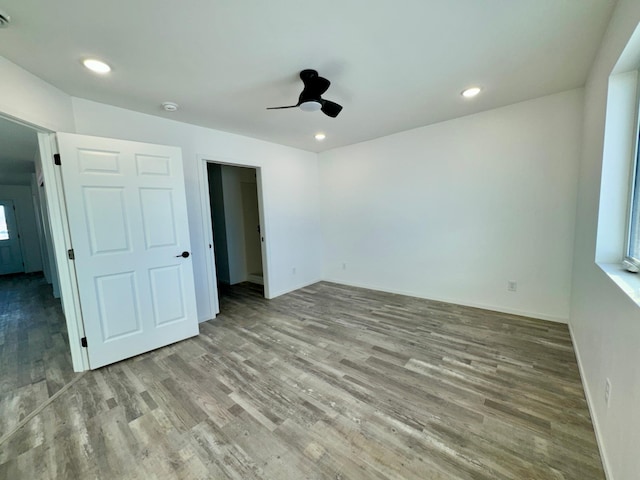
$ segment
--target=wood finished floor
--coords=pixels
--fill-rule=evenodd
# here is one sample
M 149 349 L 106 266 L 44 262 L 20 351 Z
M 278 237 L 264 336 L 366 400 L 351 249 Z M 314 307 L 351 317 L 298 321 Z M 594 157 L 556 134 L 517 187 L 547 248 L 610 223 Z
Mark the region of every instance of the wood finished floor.
M 342 286 L 323 282 L 267 302 L 255 286 L 245 284 L 222 293 L 220 317 L 202 325 L 200 336 L 84 375 L 0 447 L 0 479 L 96 478 L 115 479 L 403 479 L 499 479 L 605 479 L 567 328 L 563 325 L 492 312 Z
M 0 277 L 0 438 L 13 429 L 20 421 L 53 395 L 72 379 L 74 375 L 72 367 L 65 322 L 59 300 L 53 297 L 51 286 L 46 283 L 41 273 L 30 274 L 4 275 Z

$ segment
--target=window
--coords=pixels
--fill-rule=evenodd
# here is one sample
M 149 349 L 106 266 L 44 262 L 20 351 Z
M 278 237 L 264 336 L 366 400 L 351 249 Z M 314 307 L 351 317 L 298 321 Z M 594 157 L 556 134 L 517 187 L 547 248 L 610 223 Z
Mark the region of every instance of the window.
M 638 127 L 638 122 L 636 122 L 635 135 L 636 142 L 635 143 L 633 172 L 631 190 L 631 197 L 628 223 L 629 221 L 626 256 L 634 260 L 635 264 L 640 264 L 640 162 L 638 145 L 640 144 L 640 130 Z
M 9 235 L 7 221 L 5 213 L 5 207 L 4 205 L 0 205 L 0 240 L 7 240 L 9 239 Z

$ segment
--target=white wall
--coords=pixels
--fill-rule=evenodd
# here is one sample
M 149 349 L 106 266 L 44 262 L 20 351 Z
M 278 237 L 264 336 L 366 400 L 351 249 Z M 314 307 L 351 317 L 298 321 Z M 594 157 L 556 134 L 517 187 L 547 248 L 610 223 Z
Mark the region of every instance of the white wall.
M 31 186 L 0 185 L 0 199 L 7 200 L 12 200 L 14 203 L 20 241 L 25 271 L 25 273 L 42 271 L 42 264 L 41 249 L 36 222 Z
M 599 207 L 612 203 L 606 197 L 600 203 L 600 190 L 601 180 L 608 182 L 612 172 L 603 173 L 604 124 L 607 107 L 607 93 L 608 79 L 613 67 L 640 20 L 640 3 L 636 0 L 619 0 L 599 53 L 591 70 L 585 90 L 585 106 L 581 166 L 580 170 L 573 281 L 573 291 L 570 324 L 586 389 L 610 480 L 636 480 L 640 471 L 640 457 L 637 452 L 640 440 L 640 309 L 595 263 Z M 609 409 L 604 403 L 604 386 L 606 377 L 610 379 L 612 386 Z
M 320 154 L 320 181 L 324 243 L 324 277 L 332 281 L 566 322 L 569 315 L 570 285 L 582 104 L 582 89 L 562 93 L 393 135 Z M 517 281 L 517 292 L 507 292 L 507 281 Z
M 66 94 L 4 58 L 0 56 L 0 76 L 2 88 L 2 94 L 0 94 L 0 115 L 16 119 L 53 131 L 62 131 L 73 132 L 74 124 L 71 102 L 71 97 Z
M 242 182 L 255 182 L 255 169 L 251 169 L 225 165 L 221 166 L 222 184 L 226 239 L 229 271 L 229 284 L 234 284 L 247 281 L 248 274 L 246 252 L 246 242 L 244 220 L 244 213 L 242 193 Z
M 248 281 L 255 281 L 262 277 L 262 254 L 261 249 L 259 209 L 256 178 L 254 173 L 250 171 L 251 174 L 247 180 L 240 183 L 240 191 L 242 202 L 243 224 L 244 228 L 246 269 L 247 277 Z
M 184 167 L 198 309 L 200 320 L 213 317 L 208 297 L 205 262 L 211 260 L 211 251 L 205 247 L 200 194 L 199 173 L 203 169 L 197 156 L 246 166 L 261 167 L 265 216 L 265 234 L 270 263 L 269 268 L 271 296 L 276 296 L 315 282 L 321 278 L 318 181 L 317 154 L 228 133 L 181 123 L 77 98 L 72 98 L 77 133 L 178 146 L 182 148 Z

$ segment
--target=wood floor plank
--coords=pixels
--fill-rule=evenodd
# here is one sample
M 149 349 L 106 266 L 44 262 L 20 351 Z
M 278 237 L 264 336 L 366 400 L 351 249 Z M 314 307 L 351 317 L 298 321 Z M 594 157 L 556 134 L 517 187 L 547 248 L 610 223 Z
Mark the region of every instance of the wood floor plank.
M 322 282 L 269 301 L 264 299 L 260 286 L 245 284 L 220 289 L 221 316 L 200 326 L 200 336 L 86 374 L 65 390 L 58 390 L 75 376 L 64 368 L 65 329 L 49 319 L 23 331 L 6 318 L 16 318 L 22 301 L 27 312 L 39 314 L 31 293 L 20 293 L 19 281 L 12 279 L 14 290 L 4 294 L 12 308 L 0 310 L 0 358 L 4 361 L 0 383 L 0 426 L 5 429 L 57 389 L 61 394 L 0 446 L 0 478 L 208 479 L 255 480 L 311 479 L 550 480 L 603 480 L 604 476 L 567 326 L 539 320 Z M 27 291 L 34 279 L 24 279 Z
M 8 275 L 0 276 L 0 414 L 0 437 L 11 430 L 23 419 L 75 377 L 72 367 L 66 331 L 66 325 L 59 300 L 53 297 L 51 286 L 46 284 L 41 273 Z

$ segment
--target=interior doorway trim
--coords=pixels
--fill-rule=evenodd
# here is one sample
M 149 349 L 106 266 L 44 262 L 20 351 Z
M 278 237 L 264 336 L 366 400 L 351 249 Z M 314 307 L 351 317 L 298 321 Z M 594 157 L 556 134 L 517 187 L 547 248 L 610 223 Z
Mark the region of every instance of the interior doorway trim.
M 217 286 L 215 257 L 214 253 L 213 228 L 212 224 L 207 167 L 209 163 L 231 166 L 250 168 L 255 168 L 258 202 L 259 219 L 261 228 L 261 244 L 263 271 L 264 291 L 264 297 L 271 300 L 270 289 L 270 277 L 271 265 L 269 251 L 269 232 L 266 220 L 262 175 L 262 167 L 254 163 L 230 159 L 226 159 L 208 155 L 197 155 L 200 166 L 198 170 L 201 201 L 202 221 L 205 248 L 207 252 L 205 261 L 207 273 L 208 293 L 207 297 L 210 304 L 210 310 L 215 317 L 219 312 L 219 303 Z
M 84 327 L 80 305 L 78 286 L 76 282 L 75 267 L 74 263 L 67 258 L 67 250 L 71 248 L 71 241 L 63 187 L 61 173 L 54 165 L 53 156 L 58 151 L 55 133 L 38 131 L 38 139 L 47 204 L 54 250 L 54 256 L 57 267 L 62 305 L 66 322 L 72 361 L 74 371 L 79 372 L 89 370 L 89 362 L 86 349 L 82 347 L 81 340 L 84 336 Z

